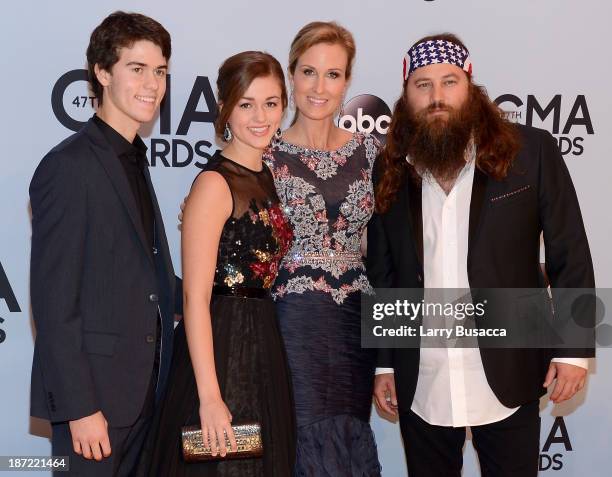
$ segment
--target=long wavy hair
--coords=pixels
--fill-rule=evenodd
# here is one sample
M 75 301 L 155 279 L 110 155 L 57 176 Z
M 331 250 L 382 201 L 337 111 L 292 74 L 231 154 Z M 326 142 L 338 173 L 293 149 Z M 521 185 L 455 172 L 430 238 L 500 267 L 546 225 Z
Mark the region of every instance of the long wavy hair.
M 495 180 L 501 180 L 505 178 L 520 148 L 520 142 L 517 126 L 503 118 L 502 112 L 495 103 L 490 100 L 485 88 L 472 82 L 472 77 L 468 73 L 469 87 L 468 101 L 471 101 L 476 113 L 476 118 L 472 133 L 476 149 L 476 167 Z M 406 96 L 407 81 L 405 80 L 401 96 L 395 103 L 385 145 L 377 162 L 376 176 L 378 177 L 375 192 L 377 213 L 387 212 L 394 201 L 401 186 L 407 178 L 410 167 L 406 161 L 411 132 L 407 127 L 411 112 Z M 423 38 L 414 44 L 430 40 L 447 40 L 466 47 L 454 34 L 444 33 Z

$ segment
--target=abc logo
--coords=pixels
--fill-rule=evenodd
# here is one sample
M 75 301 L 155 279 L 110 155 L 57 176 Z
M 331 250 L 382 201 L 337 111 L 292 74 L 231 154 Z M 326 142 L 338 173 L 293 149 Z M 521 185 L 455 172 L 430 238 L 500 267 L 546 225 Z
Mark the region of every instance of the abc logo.
M 352 132 L 358 132 L 372 133 L 384 144 L 390 121 L 391 111 L 385 102 L 377 96 L 368 94 L 362 94 L 351 99 L 344 105 L 344 113 L 339 119 L 338 123 L 339 127 Z

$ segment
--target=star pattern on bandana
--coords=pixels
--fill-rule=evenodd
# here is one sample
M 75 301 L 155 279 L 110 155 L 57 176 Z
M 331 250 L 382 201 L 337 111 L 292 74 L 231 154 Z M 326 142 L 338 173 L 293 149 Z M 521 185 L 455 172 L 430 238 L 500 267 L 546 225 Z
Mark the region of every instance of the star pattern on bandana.
M 453 42 L 446 40 L 439 39 L 437 40 L 429 40 L 420 43 L 411 48 L 404 57 L 403 70 L 404 81 L 411 73 L 418 68 L 432 64 L 438 64 L 443 63 L 456 65 L 471 74 L 472 70 L 472 64 L 470 60 L 468 50 Z

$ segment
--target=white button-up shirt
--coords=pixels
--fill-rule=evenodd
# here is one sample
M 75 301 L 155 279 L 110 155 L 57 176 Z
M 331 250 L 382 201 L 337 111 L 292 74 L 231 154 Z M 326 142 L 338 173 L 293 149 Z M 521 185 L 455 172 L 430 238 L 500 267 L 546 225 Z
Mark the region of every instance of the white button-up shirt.
M 503 405 L 494 394 L 486 378 L 479 348 L 421 347 L 417 386 L 411 408 L 413 412 L 432 425 L 460 427 L 486 424 L 500 421 L 512 415 L 518 408 L 509 408 Z M 473 154 L 458 176 L 452 189 L 447 196 L 436 180 L 427 175 L 423 177 L 422 188 L 423 245 L 424 287 L 433 288 L 469 289 L 467 268 L 469 217 L 475 163 Z M 554 359 L 586 368 L 589 361 L 580 358 Z M 377 368 L 376 374 L 394 372 L 392 368 Z

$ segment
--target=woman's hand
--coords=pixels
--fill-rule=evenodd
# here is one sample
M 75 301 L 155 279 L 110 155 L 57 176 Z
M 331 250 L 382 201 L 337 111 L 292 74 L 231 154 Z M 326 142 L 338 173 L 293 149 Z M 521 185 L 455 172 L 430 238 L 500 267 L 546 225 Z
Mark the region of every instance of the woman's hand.
M 178 225 L 178 229 L 182 231 L 183 215 L 188 197 L 189 196 L 185 196 L 180 206 L 180 211 L 178 215 L 179 224 Z
M 203 441 L 205 445 L 210 445 L 211 453 L 214 457 L 219 453 L 222 457 L 226 456 L 227 452 L 237 452 L 237 445 L 231 424 L 232 416 L 222 399 L 218 398 L 201 402 L 199 410 Z M 231 446 L 227 446 L 226 435 L 229 440 Z

